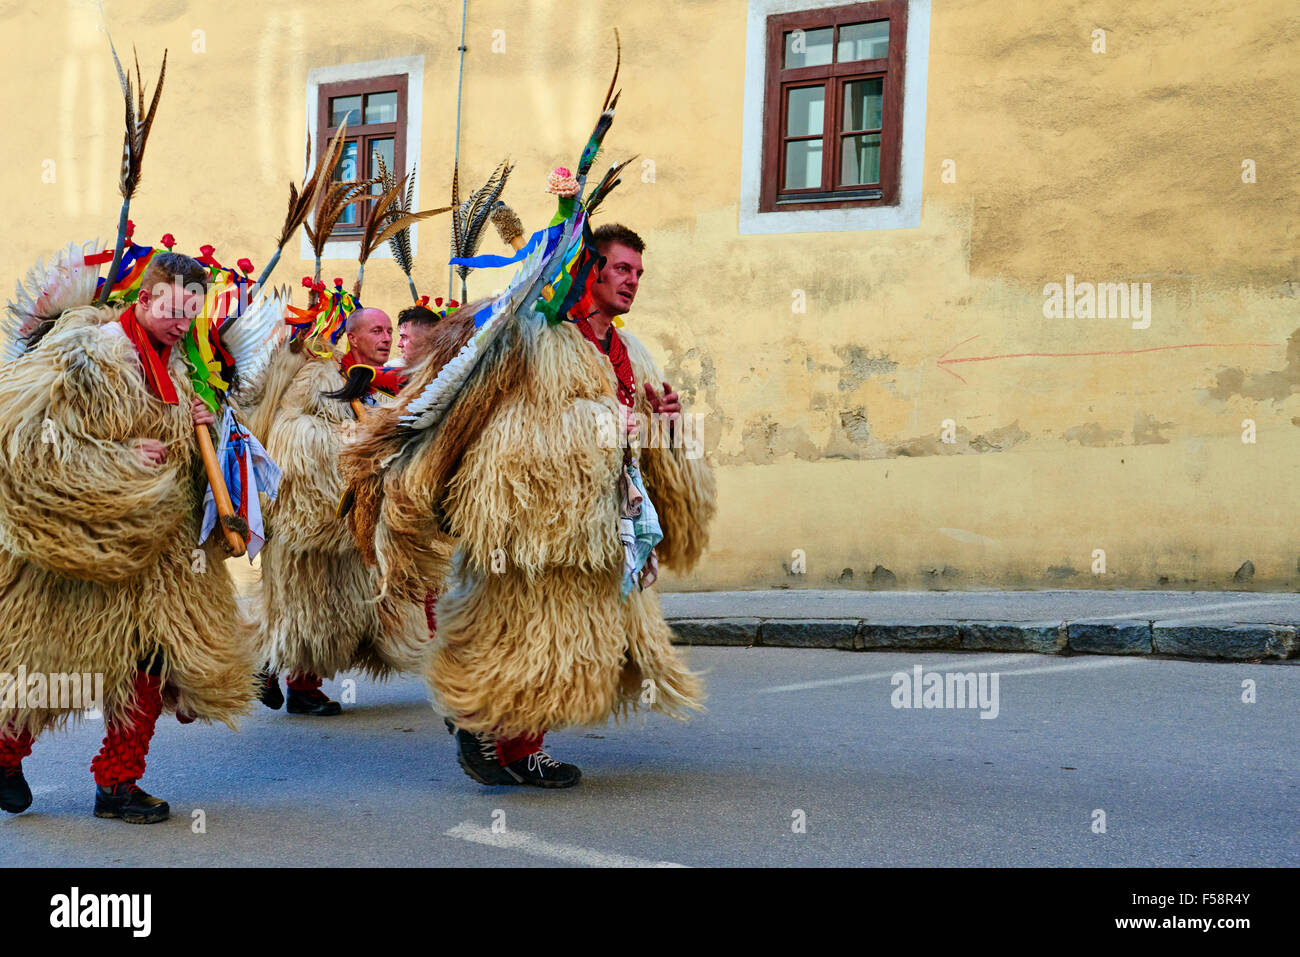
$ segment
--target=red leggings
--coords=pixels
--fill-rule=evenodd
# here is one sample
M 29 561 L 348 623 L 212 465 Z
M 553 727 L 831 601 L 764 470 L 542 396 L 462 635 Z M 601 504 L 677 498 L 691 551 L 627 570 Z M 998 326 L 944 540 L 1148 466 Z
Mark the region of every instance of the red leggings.
M 8 734 L 0 735 L 0 769 L 7 770 L 16 770 L 21 768 L 21 763 L 31 752 L 34 739 L 31 734 L 24 729 L 16 734 Z
M 319 676 L 309 673 L 304 673 L 300 674 L 291 674 L 286 677 L 286 685 L 290 690 L 299 691 L 311 691 L 319 689 L 322 684 L 322 680 Z
M 135 677 L 136 708 L 122 724 L 109 723 L 101 750 L 92 761 L 91 770 L 98 785 L 107 788 L 119 783 L 136 780 L 145 774 L 146 758 L 157 720 L 162 711 L 161 678 L 138 670 Z
M 162 710 L 161 679 L 138 670 L 134 679 L 134 688 L 137 699 L 136 707 L 124 722 L 108 722 L 101 750 L 92 761 L 91 770 L 98 785 L 108 787 L 124 782 L 136 780 L 144 774 L 147 755 L 157 720 Z M 32 751 L 33 737 L 25 730 L 16 734 L 0 735 L 0 768 L 8 770 L 21 769 L 21 763 Z
M 497 741 L 498 761 L 503 766 L 510 764 L 536 752 L 541 749 L 545 732 L 535 735 L 527 735 L 506 739 L 500 737 Z

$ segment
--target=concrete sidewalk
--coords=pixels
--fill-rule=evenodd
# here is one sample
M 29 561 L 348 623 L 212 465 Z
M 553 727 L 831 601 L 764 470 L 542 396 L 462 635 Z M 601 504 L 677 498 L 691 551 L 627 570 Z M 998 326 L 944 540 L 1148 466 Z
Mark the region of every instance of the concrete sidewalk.
M 1300 657 L 1300 595 L 1278 593 L 1060 590 L 1025 592 L 850 591 L 808 589 L 663 594 L 663 609 L 681 644 L 840 648 L 848 650 L 917 649 L 1152 655 L 1207 659 L 1251 660 L 1284 659 Z

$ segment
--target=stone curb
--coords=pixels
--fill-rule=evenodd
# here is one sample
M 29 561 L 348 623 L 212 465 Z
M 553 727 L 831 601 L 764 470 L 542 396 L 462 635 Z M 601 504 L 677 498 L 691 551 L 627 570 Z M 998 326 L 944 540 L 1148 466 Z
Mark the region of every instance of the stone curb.
M 1059 654 L 1154 655 L 1216 660 L 1288 659 L 1300 656 L 1300 627 L 1285 625 L 1094 619 L 1034 622 L 1002 621 L 722 617 L 667 619 L 677 644 L 813 648 L 832 648 L 844 650 L 967 650 Z

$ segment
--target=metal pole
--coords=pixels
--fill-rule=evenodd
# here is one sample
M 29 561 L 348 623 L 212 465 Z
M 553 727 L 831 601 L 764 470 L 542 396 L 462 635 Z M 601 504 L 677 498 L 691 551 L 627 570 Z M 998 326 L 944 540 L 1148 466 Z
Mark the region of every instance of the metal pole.
M 463 80 L 464 59 L 466 50 L 465 39 L 468 0 L 463 0 L 462 15 L 462 28 L 460 44 L 458 48 L 460 54 L 457 97 L 455 152 L 454 156 L 455 168 L 459 167 L 460 134 L 461 128 L 461 107 Z M 454 298 L 454 268 L 449 262 L 448 271 L 448 298 Z M 450 212 L 454 216 L 458 214 L 455 209 Z

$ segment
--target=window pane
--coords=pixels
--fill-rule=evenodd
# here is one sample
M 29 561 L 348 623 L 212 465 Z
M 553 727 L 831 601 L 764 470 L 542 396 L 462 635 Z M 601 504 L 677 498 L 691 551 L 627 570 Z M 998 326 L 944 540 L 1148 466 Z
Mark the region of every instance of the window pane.
M 361 119 L 361 113 L 362 99 L 360 95 L 336 97 L 330 99 L 330 127 L 337 127 L 342 123 L 345 117 L 349 125 L 357 125 Z
M 844 137 L 842 143 L 842 162 L 840 186 L 852 186 L 874 184 L 879 183 L 880 161 L 880 133 Z
M 369 177 L 376 177 L 380 175 L 379 166 L 375 154 L 381 155 L 388 170 L 397 178 L 397 174 L 394 168 L 394 138 L 373 139 L 370 142 L 371 155 Z M 376 184 L 371 191 L 380 195 L 383 191 L 381 184 Z
M 786 169 L 784 189 L 795 189 L 818 188 L 821 184 L 822 162 L 822 140 L 805 140 L 786 143 Z
M 821 135 L 824 131 L 825 97 L 824 86 L 792 89 L 788 91 L 787 136 Z
M 833 28 L 828 27 L 805 31 L 801 29 L 785 33 L 785 69 L 831 64 L 832 58 Z
M 339 162 L 335 170 L 334 181 L 355 181 L 357 177 L 357 166 L 358 146 L 357 141 L 351 140 L 346 143 Z M 358 221 L 356 204 L 348 207 L 338 221 L 338 225 L 355 225 Z
M 395 123 L 397 119 L 397 91 L 381 92 L 366 95 L 365 112 L 365 120 L 366 124 L 385 123 Z
M 883 78 L 878 78 L 850 81 L 844 85 L 843 131 L 880 129 L 882 125 L 883 87 Z
M 888 55 L 889 20 L 868 23 L 860 23 L 841 26 L 837 55 L 837 62 L 846 62 L 884 58 Z

